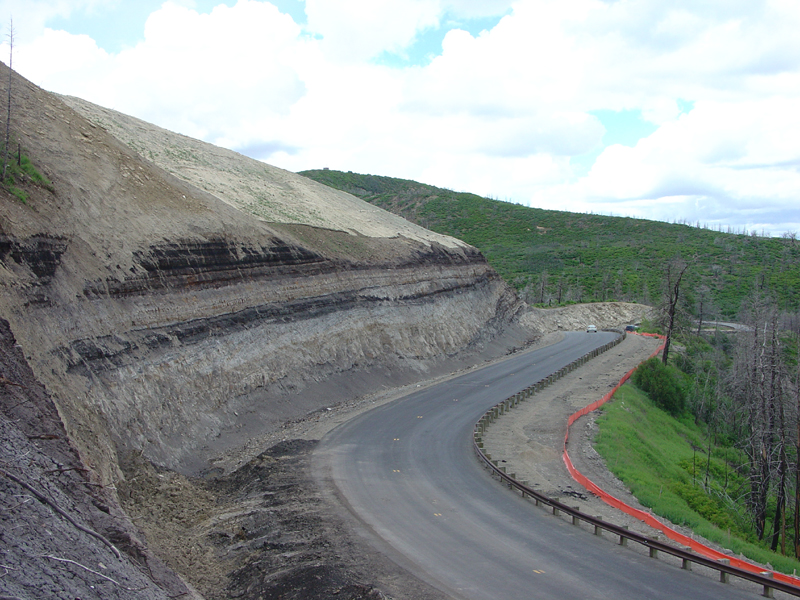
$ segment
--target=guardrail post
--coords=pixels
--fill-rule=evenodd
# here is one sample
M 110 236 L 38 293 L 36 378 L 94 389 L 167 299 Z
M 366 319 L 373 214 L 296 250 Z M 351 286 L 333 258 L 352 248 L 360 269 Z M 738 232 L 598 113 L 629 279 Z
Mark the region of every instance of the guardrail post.
M 578 515 L 573 514 L 572 517 L 572 524 L 574 525 L 578 525 L 580 521 L 580 519 L 578 516 Z M 579 507 L 575 506 L 572 508 L 576 510 L 576 511 L 579 510 Z
M 621 534 L 619 537 L 619 545 L 623 546 L 627 546 L 628 538 Z M 623 524 L 622 528 L 627 530 L 628 526 Z
M 559 509 L 555 506 L 552 506 L 552 512 L 554 516 L 558 516 L 560 513 Z
M 598 536 L 602 534 L 602 529 L 600 525 L 595 524 L 594 527 L 594 535 L 598 535 Z M 596 520 L 597 519 L 601 521 L 604 519 L 600 516 L 596 516 Z
M 720 571 L 720 582 L 723 583 L 729 583 L 729 575 L 728 573 L 724 571 Z M 731 560 L 727 559 L 719 559 L 718 562 L 725 565 L 729 565 Z
M 682 569 L 691 571 L 692 569 L 692 562 L 691 560 L 687 558 L 683 558 L 682 561 Z M 692 551 L 692 548 L 687 546 L 684 550 L 691 551 Z
M 649 554 L 650 558 L 653 558 L 657 559 L 658 557 L 658 549 L 651 547 L 649 547 Z
M 763 589 L 762 596 L 768 598 L 773 598 L 773 588 L 767 584 L 763 584 Z M 764 577 L 769 578 L 773 578 L 773 572 L 765 571 L 760 573 Z

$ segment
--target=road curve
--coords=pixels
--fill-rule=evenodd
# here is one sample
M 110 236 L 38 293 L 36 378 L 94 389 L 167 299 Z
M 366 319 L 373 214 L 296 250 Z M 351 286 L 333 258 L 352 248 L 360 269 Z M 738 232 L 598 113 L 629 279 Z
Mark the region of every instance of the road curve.
M 547 347 L 516 354 L 503 361 L 419 391 L 358 416 L 334 429 L 321 441 L 314 458 L 339 491 L 339 496 L 375 539 L 375 544 L 420 578 L 453 597 L 474 600 L 496 600 L 530 598 L 584 599 L 589 598 L 717 599 L 721 597 L 752 599 L 753 595 L 625 549 L 547 514 L 498 484 L 478 462 L 471 447 L 472 426 L 489 407 L 614 338 L 614 333 L 568 333 L 563 341 Z

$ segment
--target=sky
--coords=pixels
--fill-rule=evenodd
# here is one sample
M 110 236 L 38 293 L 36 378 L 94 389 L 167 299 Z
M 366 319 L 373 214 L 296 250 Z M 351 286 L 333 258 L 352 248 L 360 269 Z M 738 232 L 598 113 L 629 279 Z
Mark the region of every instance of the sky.
M 403 178 L 541 208 L 679 222 L 777 236 L 800 229 L 800 2 L 794 0 L 357 0 L 0 0 L 0 18 L 4 36 L 0 59 L 8 65 L 11 21 L 14 33 L 13 68 L 46 90 L 76 96 L 292 171 L 326 168 Z

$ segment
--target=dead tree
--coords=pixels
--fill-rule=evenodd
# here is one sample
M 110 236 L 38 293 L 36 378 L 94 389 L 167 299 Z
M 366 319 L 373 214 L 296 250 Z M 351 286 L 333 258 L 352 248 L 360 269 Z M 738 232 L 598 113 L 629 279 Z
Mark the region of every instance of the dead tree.
M 703 323 L 704 323 L 704 308 L 707 308 L 707 297 L 710 291 L 708 286 L 702 285 L 698 290 L 699 297 L 698 302 L 698 321 L 697 336 L 701 335 Z
M 10 22 L 8 38 L 9 40 L 9 65 L 8 63 L 9 72 L 7 102 L 7 114 L 4 147 L 4 153 L 2 179 L 3 183 L 6 178 L 8 163 L 10 139 L 10 134 L 12 107 L 11 103 L 12 99 L 12 76 L 13 44 L 14 40 L 13 19 Z
M 778 322 L 778 311 L 775 302 L 757 293 L 751 297 L 746 321 L 752 328 L 745 338 L 738 340 L 732 372 L 732 395 L 744 416 L 744 434 L 739 440 L 749 460 L 749 491 L 746 504 L 759 541 L 767 535 L 767 506 L 770 492 L 775 493 L 776 511 L 772 525 L 771 546 L 776 549 L 785 517 L 789 464 L 787 449 L 789 442 L 787 408 L 783 382 L 784 370 Z
M 662 355 L 662 363 L 667 364 L 671 341 L 675 325 L 675 319 L 679 298 L 681 281 L 688 267 L 688 263 L 679 258 L 676 258 L 668 263 L 665 270 L 665 282 L 666 288 L 665 292 L 666 308 L 665 322 L 666 328 L 666 336 L 664 348 Z

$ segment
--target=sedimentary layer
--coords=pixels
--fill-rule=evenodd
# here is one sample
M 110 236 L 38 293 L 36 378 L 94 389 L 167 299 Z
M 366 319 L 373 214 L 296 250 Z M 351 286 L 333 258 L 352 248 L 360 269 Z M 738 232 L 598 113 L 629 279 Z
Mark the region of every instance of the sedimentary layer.
M 271 201 L 284 214 L 313 214 L 315 219 L 285 218 L 269 222 L 262 205 L 255 215 L 245 211 L 254 203 L 225 200 L 194 185 L 178 168 L 174 175 L 145 157 L 151 155 L 142 141 L 137 151 L 73 110 L 60 99 L 15 76 L 12 127 L 23 151 L 53 185 L 19 184 L 28 196 L 26 203 L 2 191 L 0 231 L 0 307 L 37 378 L 50 389 L 71 439 L 104 483 L 119 479 L 118 452 L 136 452 L 157 464 L 192 474 L 214 468 L 214 458 L 287 420 L 386 385 L 402 384 L 457 365 L 484 350 L 495 356 L 524 343 L 531 333 L 513 324 L 520 306 L 515 296 L 475 249 L 455 240 L 433 234 L 357 200 L 271 166 L 249 176 L 266 178 L 258 193 L 280 188 Z M 235 154 L 192 140 L 192 151 L 207 171 L 222 154 L 227 164 Z M 329 229 L 317 218 L 336 213 Z M 142 135 L 146 143 L 165 143 L 164 138 Z

